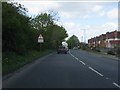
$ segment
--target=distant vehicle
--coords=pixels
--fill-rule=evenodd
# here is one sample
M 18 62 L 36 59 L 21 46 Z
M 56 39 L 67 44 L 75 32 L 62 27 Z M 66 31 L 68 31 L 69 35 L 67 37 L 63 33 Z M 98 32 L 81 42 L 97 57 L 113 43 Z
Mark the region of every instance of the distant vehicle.
M 58 55 L 59 53 L 63 53 L 67 54 L 68 50 L 69 49 L 63 46 L 59 46 L 57 50 Z
M 76 50 L 79 48 L 77 47 L 72 48 L 75 50 Z

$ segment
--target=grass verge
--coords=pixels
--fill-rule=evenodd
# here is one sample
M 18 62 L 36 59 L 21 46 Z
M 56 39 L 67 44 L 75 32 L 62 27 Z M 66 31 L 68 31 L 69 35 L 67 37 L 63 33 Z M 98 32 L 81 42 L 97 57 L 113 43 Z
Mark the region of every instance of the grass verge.
M 2 72 L 3 76 L 12 72 L 13 72 L 26 64 L 27 64 L 39 58 L 48 54 L 52 52 L 51 50 L 48 50 L 40 52 L 38 51 L 30 51 L 30 52 L 23 55 L 19 55 L 13 52 L 11 52 L 3 53 L 3 56 L 2 59 L 3 57 L 2 62 Z

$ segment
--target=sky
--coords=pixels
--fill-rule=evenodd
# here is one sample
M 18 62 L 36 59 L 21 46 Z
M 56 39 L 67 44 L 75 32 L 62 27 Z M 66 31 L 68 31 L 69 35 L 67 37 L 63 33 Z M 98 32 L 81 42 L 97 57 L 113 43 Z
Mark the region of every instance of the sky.
M 76 0 L 78 1 L 70 0 L 66 0 L 68 1 L 62 0 L 26 0 L 14 0 L 14 1 L 19 3 L 23 5 L 24 5 L 24 7 L 28 9 L 28 13 L 26 13 L 30 16 L 34 16 L 41 13 L 49 10 L 53 10 L 57 12 L 58 12 L 60 18 L 57 23 L 57 24 L 61 26 L 62 25 L 66 30 L 69 36 L 68 38 L 72 36 L 72 35 L 76 35 L 80 41 L 81 42 L 87 42 L 88 40 L 89 39 L 99 35 L 104 34 L 107 32 L 112 32 L 110 31 L 118 30 L 118 1 L 112 0 L 91 0 Z

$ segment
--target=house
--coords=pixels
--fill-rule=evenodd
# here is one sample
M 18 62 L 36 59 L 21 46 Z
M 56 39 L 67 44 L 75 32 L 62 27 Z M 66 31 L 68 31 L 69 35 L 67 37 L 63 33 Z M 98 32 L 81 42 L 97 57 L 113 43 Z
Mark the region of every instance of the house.
M 113 48 L 118 47 L 119 44 L 120 46 L 120 31 L 114 30 L 116 31 L 111 32 L 107 32 L 106 35 L 106 47 L 109 48 Z
M 114 30 L 116 31 L 110 32 L 105 33 L 107 34 L 103 34 L 99 36 L 97 36 L 88 40 L 88 44 L 90 48 L 98 47 L 101 48 L 111 48 L 120 47 L 120 31 Z

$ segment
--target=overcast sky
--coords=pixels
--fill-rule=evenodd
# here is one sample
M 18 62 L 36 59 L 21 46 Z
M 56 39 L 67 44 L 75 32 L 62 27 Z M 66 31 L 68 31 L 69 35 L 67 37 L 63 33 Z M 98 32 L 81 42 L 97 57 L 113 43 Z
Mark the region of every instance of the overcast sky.
M 58 12 L 60 17 L 59 21 L 57 22 L 58 24 L 63 26 L 66 29 L 69 36 L 69 37 L 73 35 L 73 34 L 77 36 L 78 37 L 80 41 L 84 41 L 84 32 L 85 30 L 86 41 L 91 38 L 99 35 L 104 34 L 107 32 L 112 32 L 110 31 L 118 30 L 118 2 L 116 2 L 117 0 L 113 2 L 113 0 L 108 0 L 106 1 L 102 0 L 100 3 L 100 0 L 98 1 L 93 1 L 87 0 L 83 2 L 82 0 L 81 1 L 79 0 L 76 1 L 72 0 L 66 0 L 68 1 L 62 0 L 64 1 L 60 0 L 53 1 L 49 0 L 48 1 L 46 0 L 15 0 L 15 1 L 20 3 L 26 7 L 24 8 L 27 8 L 29 12 L 28 13 L 29 16 L 34 16 L 38 14 L 39 13 L 49 10 L 54 10 Z

